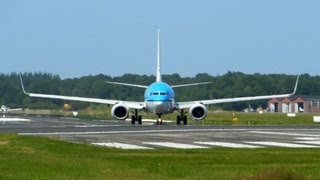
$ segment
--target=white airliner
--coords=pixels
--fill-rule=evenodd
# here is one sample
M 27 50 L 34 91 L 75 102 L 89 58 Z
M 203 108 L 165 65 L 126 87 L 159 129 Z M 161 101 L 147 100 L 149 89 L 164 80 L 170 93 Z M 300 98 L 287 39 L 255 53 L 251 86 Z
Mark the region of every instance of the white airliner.
M 7 114 L 14 111 L 21 111 L 24 109 L 22 108 L 11 109 L 4 105 L 1 106 L 1 111 L 3 115 L 3 119 L 4 118 L 6 117 L 6 113 Z
M 296 92 L 299 75 L 297 78 L 293 93 L 289 94 L 283 94 L 259 96 L 216 99 L 203 100 L 183 102 L 176 102 L 175 97 L 174 88 L 197 85 L 211 83 L 209 82 L 196 83 L 190 84 L 186 84 L 171 86 L 162 81 L 160 69 L 160 32 L 158 29 L 157 52 L 157 60 L 156 81 L 148 86 L 115 82 L 107 82 L 107 83 L 130 86 L 142 88 L 146 88 L 144 95 L 144 101 L 137 102 L 135 101 L 129 101 L 104 99 L 58 95 L 31 93 L 26 92 L 20 74 L 20 79 L 23 92 L 31 97 L 45 98 L 66 100 L 79 101 L 107 104 L 112 105 L 111 114 L 115 119 L 124 120 L 129 116 L 129 110 L 132 109 L 131 123 L 135 124 L 137 121 L 140 125 L 142 122 L 142 118 L 138 113 L 142 111 L 152 113 L 158 116 L 157 124 L 162 124 L 162 115 L 172 113 L 177 110 L 180 113 L 177 117 L 177 124 L 183 123 L 187 125 L 187 117 L 185 112 L 189 111 L 190 116 L 195 120 L 203 120 L 207 115 L 207 110 L 206 105 L 242 101 L 246 101 L 276 98 L 280 98 L 292 96 Z

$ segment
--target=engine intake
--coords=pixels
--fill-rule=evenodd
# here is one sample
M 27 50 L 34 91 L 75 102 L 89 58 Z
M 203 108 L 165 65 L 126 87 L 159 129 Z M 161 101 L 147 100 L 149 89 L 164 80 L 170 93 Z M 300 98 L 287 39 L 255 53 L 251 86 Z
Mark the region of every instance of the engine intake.
M 123 120 L 127 118 L 129 114 L 129 110 L 128 107 L 125 106 L 121 104 L 117 104 L 113 106 L 111 110 L 111 115 L 116 119 Z
M 202 120 L 207 116 L 207 112 L 208 112 L 206 107 L 202 104 L 196 104 L 192 106 L 191 105 L 189 112 L 191 117 L 195 120 Z

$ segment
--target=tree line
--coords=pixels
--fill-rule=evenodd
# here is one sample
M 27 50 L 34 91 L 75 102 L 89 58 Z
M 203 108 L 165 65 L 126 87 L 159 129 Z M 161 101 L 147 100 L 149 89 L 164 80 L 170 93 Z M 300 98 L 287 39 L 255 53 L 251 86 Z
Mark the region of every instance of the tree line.
M 176 101 L 186 101 L 206 99 L 226 98 L 235 97 L 290 93 L 292 93 L 296 79 L 296 75 L 276 74 L 247 74 L 240 72 L 227 72 L 226 74 L 213 76 L 205 73 L 198 74 L 194 77 L 182 77 L 178 74 L 163 75 L 162 79 L 170 85 L 175 85 L 208 81 L 213 83 L 205 85 L 177 88 L 175 89 Z M 78 78 L 61 79 L 57 74 L 41 73 L 26 73 L 22 74 L 26 92 L 66 95 L 110 99 L 117 99 L 126 100 L 143 101 L 144 89 L 117 85 L 108 84 L 104 81 L 112 81 L 130 83 L 135 84 L 148 85 L 155 81 L 155 76 L 151 75 L 145 75 L 127 74 L 117 77 L 112 77 L 104 74 L 85 76 Z M 90 103 L 64 101 L 58 100 L 35 98 L 31 98 L 23 93 L 20 85 L 19 74 L 15 73 L 9 74 L 0 74 L 0 103 L 5 104 L 9 107 L 20 107 L 36 109 L 60 108 L 66 103 L 71 103 L 74 110 L 89 107 Z M 308 74 L 304 74 L 300 76 L 299 84 L 296 95 L 320 95 L 320 76 L 312 76 Z M 267 107 L 267 100 L 258 100 L 260 101 L 240 102 L 220 104 L 213 106 L 227 110 L 242 110 L 250 105 L 254 107 L 260 106 Z

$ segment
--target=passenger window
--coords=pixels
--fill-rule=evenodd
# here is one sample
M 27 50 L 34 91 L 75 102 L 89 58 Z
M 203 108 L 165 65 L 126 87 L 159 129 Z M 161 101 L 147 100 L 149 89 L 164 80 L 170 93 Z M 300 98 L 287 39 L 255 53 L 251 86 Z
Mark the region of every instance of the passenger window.
M 159 92 L 153 92 L 153 95 L 159 95 Z
M 160 92 L 160 95 L 166 95 L 166 93 L 164 92 Z

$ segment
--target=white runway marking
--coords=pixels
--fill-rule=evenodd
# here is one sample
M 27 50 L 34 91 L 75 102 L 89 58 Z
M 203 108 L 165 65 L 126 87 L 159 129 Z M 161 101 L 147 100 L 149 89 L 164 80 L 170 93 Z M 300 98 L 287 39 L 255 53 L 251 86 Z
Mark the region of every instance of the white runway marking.
M 320 145 L 320 141 L 295 141 L 296 143 L 300 143 L 309 144 Z
M 244 144 L 235 143 L 221 142 L 195 142 L 193 143 L 207 145 L 219 146 L 224 147 L 239 148 L 261 148 L 264 146 L 259 146 Z
M 294 139 L 300 140 L 313 141 L 320 141 L 320 136 L 319 138 L 315 137 L 298 137 Z
M 143 119 L 142 121 L 144 125 L 145 123 L 143 122 L 149 122 L 149 124 L 153 124 L 157 122 L 157 120 L 155 119 Z M 168 120 L 166 120 L 162 119 L 162 122 L 170 123 L 174 123 L 174 121 Z M 131 119 L 127 119 L 124 121 L 130 121 L 131 123 Z
M 245 143 L 254 144 L 269 146 L 287 147 L 290 148 L 319 148 L 319 146 L 307 145 L 300 144 L 288 143 L 273 142 L 267 141 L 245 141 Z
M 122 125 L 77 125 L 73 127 L 82 128 L 87 128 L 102 127 L 118 127 Z
M 100 134 L 130 134 L 149 133 L 168 133 L 173 132 L 171 133 L 178 132 L 212 132 L 231 131 L 247 131 L 250 129 L 240 129 L 242 128 L 236 129 L 225 129 L 221 128 L 219 129 L 178 129 L 168 130 L 164 129 L 152 130 L 136 130 L 116 131 L 100 131 L 76 132 L 53 132 L 45 133 L 47 132 L 29 133 L 20 133 L 20 135 L 81 135 Z M 251 127 L 249 132 L 258 133 L 265 133 L 262 131 L 258 131 L 262 129 L 259 129 L 259 128 L 254 131 L 250 131 L 252 130 Z M 309 136 L 316 136 L 320 137 L 320 135 L 306 135 Z M 265 132 L 270 134 L 273 132 Z M 308 129 L 300 129 L 303 130 L 310 130 Z M 303 134 L 300 134 L 300 136 L 303 136 Z M 292 134 L 293 135 L 294 134 L 290 133 L 288 134 Z
M 143 144 L 147 144 L 151 145 L 162 146 L 172 148 L 187 149 L 197 149 L 210 148 L 208 147 L 195 145 L 187 144 L 178 143 L 166 142 L 143 142 Z
M 276 132 L 259 131 L 248 131 L 251 133 L 265 134 L 278 135 L 286 135 L 295 136 L 299 136 L 314 137 L 320 137 L 320 135 L 308 134 L 292 133 Z
M 28 119 L 16 118 L 0 118 L 0 121 L 11 122 L 25 121 L 32 121 Z
M 21 133 L 18 135 L 82 135 L 99 134 L 130 134 L 149 133 L 157 133 L 176 132 L 198 132 L 215 131 L 219 131 L 219 128 L 218 130 L 216 129 L 176 129 L 174 130 L 136 130 L 118 131 L 99 131 L 81 132 L 52 132 L 44 133 L 46 132 L 32 133 Z
M 153 148 L 141 146 L 129 144 L 119 143 L 112 142 L 114 143 L 90 143 L 93 145 L 104 146 L 113 148 L 128 149 L 153 149 Z

